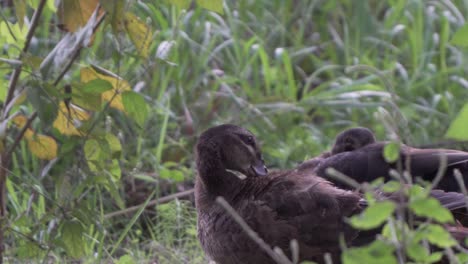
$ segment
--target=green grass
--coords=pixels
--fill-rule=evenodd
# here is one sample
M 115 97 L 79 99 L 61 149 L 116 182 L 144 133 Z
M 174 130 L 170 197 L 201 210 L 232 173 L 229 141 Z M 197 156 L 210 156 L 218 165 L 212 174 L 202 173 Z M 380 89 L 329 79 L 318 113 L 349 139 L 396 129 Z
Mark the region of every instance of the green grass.
M 132 3 L 128 8 L 150 24 L 154 32 L 149 60 L 138 58 L 135 48 L 127 38 L 114 36 L 109 27 L 97 34 L 94 45 L 82 52 L 79 62 L 82 66 L 94 63 L 119 75 L 133 86 L 141 86 L 149 107 L 149 118 L 142 128 L 123 114 L 113 110 L 107 112 L 108 122 L 98 121 L 98 129 L 107 130 L 119 135 L 123 146 L 120 164 L 122 179 L 108 187 L 108 175 L 92 175 L 84 168 L 86 162 L 79 147 L 65 154 L 46 172 L 47 163 L 33 158 L 24 142 L 15 154 L 8 190 L 10 230 L 7 234 L 7 261 L 12 263 L 24 260 L 39 262 L 50 260 L 60 262 L 73 259 L 64 246 L 56 241 L 61 235 L 61 224 L 73 218 L 83 222 L 81 258 L 86 263 L 123 261 L 170 263 L 207 263 L 196 239 L 196 214 L 191 202 L 177 201 L 158 206 L 156 216 L 141 216 L 132 224 L 132 215 L 104 220 L 104 214 L 120 209 L 118 205 L 131 199 L 123 193 L 123 179 L 139 178 L 159 196 L 176 192 L 183 186 L 191 186 L 195 176 L 193 150 L 197 135 L 210 126 L 228 122 L 242 125 L 253 131 L 261 141 L 266 161 L 270 167 L 287 168 L 327 150 L 338 132 L 352 126 L 366 126 L 375 131 L 379 139 L 389 139 L 399 135 L 403 141 L 416 146 L 442 141 L 448 127 L 468 98 L 468 91 L 465 77 L 468 69 L 467 50 L 450 44 L 451 35 L 464 23 L 463 18 L 468 12 L 468 3 L 464 1 L 389 0 L 385 1 L 254 1 L 226 1 L 223 15 L 196 8 L 181 12 L 171 5 L 149 1 Z M 62 33 L 41 25 L 32 52 L 35 56 L 46 57 Z M 158 45 L 164 41 L 175 41 L 166 59 L 169 63 L 155 57 Z M 21 84 L 33 87 L 38 76 L 23 74 Z M 66 76 L 70 82 L 79 82 L 79 69 L 76 65 Z M 21 239 L 26 236 L 44 249 L 28 250 L 35 247 Z M 36 124 L 38 130 L 53 133 L 50 125 Z M 183 175 L 183 183 L 169 179 L 171 174 Z M 9 68 L 2 64 L 2 78 L 6 77 Z M 1 11 L 4 15 L 13 17 L 13 11 Z M 169 170 L 169 176 L 163 179 L 160 175 Z M 32 112 L 29 105 L 23 111 Z

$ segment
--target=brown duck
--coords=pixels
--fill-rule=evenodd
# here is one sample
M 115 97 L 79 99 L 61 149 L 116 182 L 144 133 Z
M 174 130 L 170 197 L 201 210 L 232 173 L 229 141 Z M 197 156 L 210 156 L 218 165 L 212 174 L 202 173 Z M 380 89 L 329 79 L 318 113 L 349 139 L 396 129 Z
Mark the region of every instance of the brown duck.
M 347 129 L 342 132 L 336 137 L 334 145 L 331 151 L 331 156 L 339 153 L 353 151 L 361 148 L 365 146 L 376 142 L 374 134 L 372 131 L 364 127 L 358 127 L 354 128 Z
M 339 263 L 340 248 L 339 239 L 341 234 L 348 245 L 359 245 L 370 241 L 375 237 L 373 232 L 359 232 L 353 229 L 344 222 L 345 217 L 361 212 L 366 203 L 358 193 L 337 188 L 323 178 L 315 176 L 308 170 L 296 170 L 272 173 L 268 174 L 257 141 L 252 133 L 238 126 L 226 124 L 210 128 L 201 135 L 196 146 L 196 162 L 198 173 L 196 180 L 195 198 L 198 215 L 198 236 L 205 253 L 219 264 L 275 263 L 241 228 L 225 210 L 216 201 L 217 196 L 222 196 L 263 240 L 272 247 L 279 247 L 290 257 L 290 240 L 296 239 L 299 246 L 300 260 L 309 260 L 323 263 L 323 254 L 327 252 L 331 254 L 334 263 Z M 443 193 L 439 192 L 435 197 L 450 209 L 456 209 L 464 206 L 463 195 L 456 193 Z
M 331 167 L 354 179 L 359 183 L 366 182 L 371 182 L 379 177 L 383 177 L 387 180 L 391 179 L 389 172 L 392 169 L 408 170 L 413 177 L 420 177 L 424 180 L 432 182 L 436 176 L 440 166 L 442 156 L 446 157 L 447 165 L 444 175 L 437 186 L 437 188 L 447 191 L 460 191 L 460 187 L 454 176 L 454 169 L 459 169 L 463 176 L 466 187 L 468 183 L 468 152 L 446 149 L 422 149 L 410 147 L 402 144 L 400 147 L 400 153 L 398 161 L 393 163 L 387 163 L 384 158 L 383 153 L 384 148 L 388 142 L 376 142 L 372 132 L 364 128 L 357 128 L 344 131 L 338 136 L 334 147 L 332 151 L 333 155 L 323 156 L 318 157 L 305 162 L 298 167 L 303 168 L 310 168 L 315 167 L 315 171 L 317 175 L 325 178 L 329 178 L 326 169 Z M 344 188 L 350 187 L 330 178 L 337 186 Z
M 374 134 L 371 130 L 363 127 L 358 127 L 354 128 L 347 129 L 337 135 L 334 145 L 332 147 L 331 151 L 324 152 L 318 156 L 300 164 L 299 167 L 301 169 L 310 169 L 315 167 L 322 163 L 325 158 L 328 158 L 339 153 L 348 152 L 356 150 L 365 146 L 376 142 Z

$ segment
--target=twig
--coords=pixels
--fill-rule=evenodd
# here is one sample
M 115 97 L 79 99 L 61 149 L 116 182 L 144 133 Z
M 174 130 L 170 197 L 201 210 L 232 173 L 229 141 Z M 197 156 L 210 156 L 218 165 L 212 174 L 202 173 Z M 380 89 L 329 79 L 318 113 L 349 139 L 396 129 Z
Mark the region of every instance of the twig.
M 396 249 L 396 253 L 399 263 L 405 263 L 404 261 L 404 257 L 402 252 L 400 243 L 398 241 L 397 231 L 396 228 L 397 228 L 396 224 L 391 217 L 387 219 L 387 224 L 389 228 L 391 236 L 391 242 L 395 247 Z
M 448 161 L 447 155 L 440 155 L 440 162 L 438 170 L 436 176 L 432 182 L 431 186 L 431 190 L 435 188 L 439 183 L 443 176 L 444 178 L 446 170 L 447 169 Z
M 40 17 L 47 0 L 40 0 L 38 7 L 34 13 L 32 19 L 30 28 L 27 34 L 25 42 L 20 57 L 28 51 L 29 45 L 37 27 L 38 26 Z M 16 89 L 16 85 L 19 79 L 19 77 L 22 71 L 22 65 L 19 65 L 14 71 L 11 77 L 10 82 L 8 89 L 8 93 L 5 102 L 6 106 L 11 101 L 13 97 L 14 91 Z M 3 118 L 9 115 L 7 110 L 3 114 Z
M 191 190 L 188 190 L 169 195 L 153 200 L 147 203 L 146 206 L 147 207 L 153 206 L 159 204 L 168 202 L 174 199 L 183 197 L 188 196 L 194 193 L 194 189 L 189 189 Z M 104 215 L 104 219 L 109 219 L 113 217 L 122 215 L 130 213 L 136 211 L 140 209 L 144 206 L 144 204 L 140 204 L 140 205 L 133 206 L 117 211 Z
M 23 137 L 25 133 L 30 126 L 31 124 L 37 116 L 38 114 L 36 110 L 28 119 L 26 123 L 23 127 L 20 132 L 15 139 L 12 145 L 11 145 L 6 153 L 6 164 L 2 165 L 8 167 L 11 157 L 12 153 L 19 143 Z
M 216 202 L 222 206 L 226 211 L 240 226 L 255 243 L 260 246 L 260 248 L 264 250 L 276 263 L 281 264 L 292 264 L 292 262 L 283 254 L 278 254 L 278 252 L 273 251 L 269 245 L 253 230 L 250 227 L 244 220 L 229 204 L 223 197 L 220 196 L 216 198 Z
M 66 73 L 70 69 L 74 62 L 78 57 L 83 47 L 81 43 L 76 50 L 74 52 L 70 60 L 69 60 L 67 64 L 54 82 L 54 86 L 56 86 L 60 81 Z M 93 27 L 93 34 L 95 33 L 97 29 L 101 24 L 104 20 L 105 17 L 107 13 L 103 13 L 99 18 L 95 25 Z M 94 12 L 99 12 L 100 7 L 98 4 L 98 6 Z
M 467 211 L 468 209 L 468 192 L 465 185 L 462 174 L 460 172 L 458 169 L 454 169 L 454 173 L 455 179 L 456 179 L 461 191 L 464 195 L 465 196 L 464 198 L 466 205 Z
M 17 41 L 17 39 L 14 33 L 11 28 L 9 23 L 5 23 L 5 25 L 6 25 L 9 32 L 12 37 L 13 37 L 14 41 Z M 0 16 L 2 17 L 3 21 L 8 21 L 8 20 L 3 13 L 4 12 L 0 12 Z
M 363 186 L 357 182 L 357 181 L 350 177 L 342 173 L 335 169 L 330 167 L 326 169 L 326 174 L 331 178 L 339 181 L 346 184 L 347 185 L 356 189 L 362 188 Z

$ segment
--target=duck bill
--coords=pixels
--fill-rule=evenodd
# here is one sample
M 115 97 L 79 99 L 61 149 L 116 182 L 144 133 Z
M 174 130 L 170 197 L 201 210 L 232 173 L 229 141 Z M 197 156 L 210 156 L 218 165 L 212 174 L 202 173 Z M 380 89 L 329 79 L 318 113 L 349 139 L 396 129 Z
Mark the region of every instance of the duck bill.
M 257 163 L 251 165 L 251 167 L 257 176 L 266 176 L 268 172 L 267 168 L 264 164 L 263 161 L 260 160 L 256 162 Z

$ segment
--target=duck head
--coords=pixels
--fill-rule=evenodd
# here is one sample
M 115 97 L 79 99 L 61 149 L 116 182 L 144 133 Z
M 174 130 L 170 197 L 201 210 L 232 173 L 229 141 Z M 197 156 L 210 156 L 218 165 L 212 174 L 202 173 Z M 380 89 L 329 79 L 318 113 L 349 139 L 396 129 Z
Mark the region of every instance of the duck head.
M 335 144 L 332 149 L 332 153 L 333 155 L 338 153 L 356 150 L 362 147 L 376 142 L 375 136 L 372 131 L 366 128 L 361 127 L 354 128 L 348 129 L 340 133 L 336 138 Z
M 229 124 L 225 124 L 219 126 L 213 127 L 202 133 L 198 141 L 196 149 L 198 169 L 203 171 L 203 166 L 214 166 L 218 169 L 223 169 L 234 173 L 238 172 L 247 177 L 266 176 L 268 171 L 264 163 L 261 153 L 260 147 L 254 135 L 249 131 L 241 127 Z

